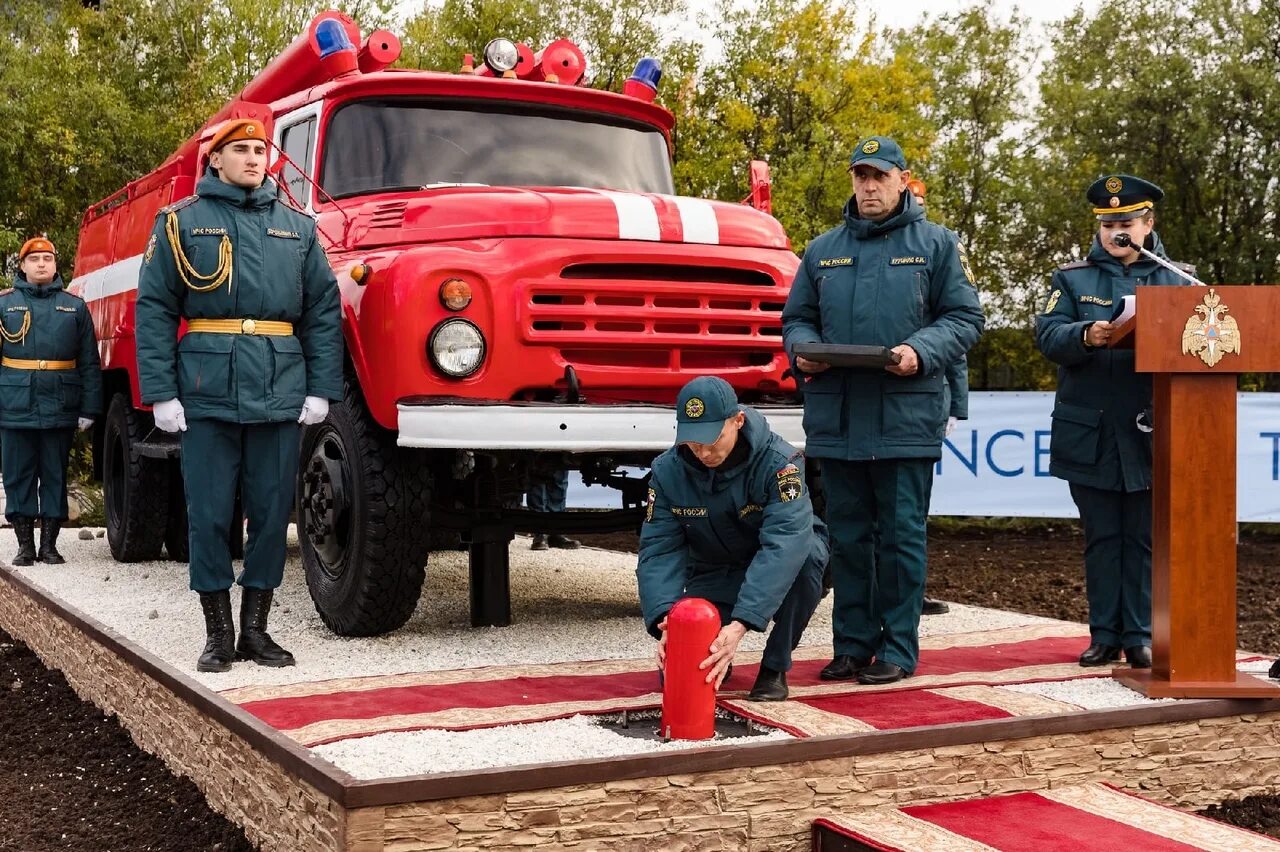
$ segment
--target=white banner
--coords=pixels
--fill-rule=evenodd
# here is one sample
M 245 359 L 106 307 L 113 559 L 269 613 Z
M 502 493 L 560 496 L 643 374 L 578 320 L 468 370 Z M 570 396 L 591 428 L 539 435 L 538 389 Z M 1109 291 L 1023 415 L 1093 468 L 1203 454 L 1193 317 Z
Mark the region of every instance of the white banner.
M 973 392 L 969 400 L 969 420 L 960 422 L 943 447 L 943 456 L 936 468 L 930 514 L 943 515 L 1040 517 L 1078 517 L 1066 483 L 1048 474 L 1051 419 L 1054 393 Z M 1242 393 L 1238 395 L 1238 518 L 1242 521 L 1280 521 L 1280 393 Z
M 972 392 L 969 401 L 970 420 L 961 421 L 943 447 L 943 455 L 936 468 L 930 513 L 936 515 L 1027 517 L 1078 517 L 1066 483 L 1049 475 L 1049 442 L 1054 393 Z M 1240 521 L 1280 521 L 1280 393 L 1243 393 L 1238 395 L 1238 516 Z M 585 488 L 575 472 L 571 476 L 568 504 L 573 507 L 619 507 L 618 493 L 601 487 Z

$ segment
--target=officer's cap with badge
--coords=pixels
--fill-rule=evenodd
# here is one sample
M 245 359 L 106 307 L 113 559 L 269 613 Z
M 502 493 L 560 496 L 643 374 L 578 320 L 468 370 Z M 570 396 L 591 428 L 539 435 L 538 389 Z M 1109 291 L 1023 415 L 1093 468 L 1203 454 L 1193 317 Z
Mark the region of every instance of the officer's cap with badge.
M 873 136 L 860 141 L 850 156 L 849 170 L 852 171 L 857 165 L 866 165 L 886 173 L 895 168 L 902 170 L 908 169 L 905 156 L 900 146 L 892 139 L 882 136 Z
M 1093 206 L 1093 212 L 1099 221 L 1124 221 L 1142 216 L 1164 197 L 1164 192 L 1158 185 L 1134 176 L 1121 174 L 1101 177 L 1088 188 L 1086 196 Z
M 731 385 L 720 377 L 705 376 L 690 380 L 678 394 L 676 407 L 677 417 L 676 444 L 691 442 L 702 444 L 714 443 L 723 430 L 725 421 L 741 410 L 735 393 Z

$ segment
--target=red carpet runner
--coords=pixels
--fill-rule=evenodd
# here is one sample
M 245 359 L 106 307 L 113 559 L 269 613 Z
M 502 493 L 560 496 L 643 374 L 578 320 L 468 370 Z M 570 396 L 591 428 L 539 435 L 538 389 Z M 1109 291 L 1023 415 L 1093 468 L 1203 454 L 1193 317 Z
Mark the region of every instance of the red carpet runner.
M 1145 800 L 1103 784 L 1087 784 L 1047 790 L 946 803 L 864 811 L 857 816 L 818 819 L 815 823 L 815 849 L 821 852 L 870 849 L 891 852 L 993 852 L 1117 852 L 1191 852 L 1197 850 L 1244 852 L 1279 852 L 1280 841 Z
M 1077 706 L 999 688 L 1011 684 L 1109 676 L 1109 670 L 1082 670 L 1075 661 L 1088 639 L 1084 626 L 1056 622 L 1008 629 L 927 637 L 921 641 L 921 661 L 915 676 L 895 684 L 877 687 L 819 680 L 818 673 L 830 657 L 830 647 L 799 648 L 790 678 L 791 700 L 773 705 L 742 701 L 757 672 L 759 655 L 740 655 L 731 680 L 722 688 L 720 704 L 728 710 L 801 736 L 888 729 L 1075 711 Z M 652 660 L 578 662 L 401 674 L 227 690 L 221 695 L 302 744 L 308 746 L 385 732 L 429 729 L 462 730 L 535 722 L 572 716 L 657 708 L 662 701 Z

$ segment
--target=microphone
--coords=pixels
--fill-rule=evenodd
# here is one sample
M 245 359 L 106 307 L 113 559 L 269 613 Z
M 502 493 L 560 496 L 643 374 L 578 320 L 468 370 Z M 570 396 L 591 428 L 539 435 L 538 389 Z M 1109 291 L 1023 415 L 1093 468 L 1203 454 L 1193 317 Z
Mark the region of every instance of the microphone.
M 1130 235 L 1124 232 L 1116 234 L 1112 239 L 1112 242 L 1117 246 L 1122 248 L 1129 247 L 1133 244 Z
M 1126 232 L 1119 232 L 1112 237 L 1113 244 L 1121 248 L 1134 247 L 1143 256 L 1155 262 L 1176 274 L 1190 283 L 1201 286 L 1205 286 L 1203 282 L 1138 244 L 1133 242 L 1130 234 Z

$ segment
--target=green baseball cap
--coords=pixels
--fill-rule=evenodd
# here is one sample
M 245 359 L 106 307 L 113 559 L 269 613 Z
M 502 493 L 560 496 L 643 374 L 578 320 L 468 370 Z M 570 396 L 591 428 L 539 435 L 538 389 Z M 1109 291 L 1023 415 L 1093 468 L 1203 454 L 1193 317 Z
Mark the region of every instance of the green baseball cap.
M 873 136 L 860 141 L 850 157 L 850 169 L 858 165 L 868 165 L 882 172 L 888 172 L 895 168 L 906 170 L 907 164 L 901 147 L 892 139 L 882 136 Z
M 683 387 L 677 398 L 676 412 L 677 416 L 676 444 L 689 442 L 706 444 L 715 442 L 723 429 L 725 421 L 740 410 L 735 391 L 729 383 L 719 377 L 705 376 L 691 380 Z

